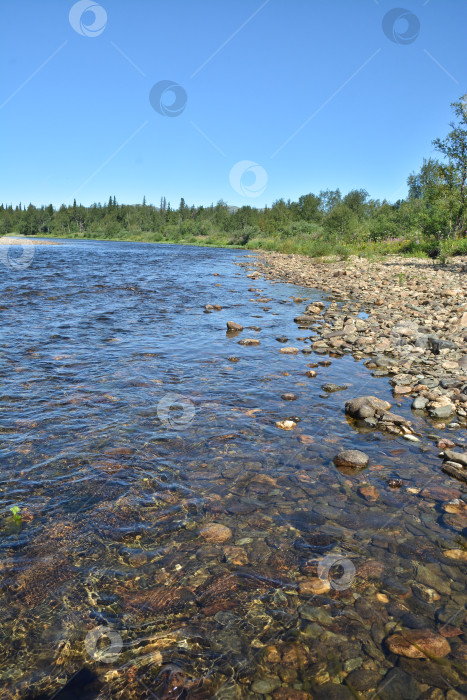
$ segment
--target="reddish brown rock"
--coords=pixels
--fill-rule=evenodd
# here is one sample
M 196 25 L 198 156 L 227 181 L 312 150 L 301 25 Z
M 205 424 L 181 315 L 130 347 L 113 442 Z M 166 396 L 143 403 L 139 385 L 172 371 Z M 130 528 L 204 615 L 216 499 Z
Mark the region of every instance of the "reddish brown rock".
M 200 535 L 206 540 L 211 543 L 220 544 L 225 542 L 232 538 L 232 531 L 227 527 L 221 524 L 216 523 L 212 523 L 200 529 Z
M 376 501 L 379 497 L 379 493 L 377 489 L 373 486 L 369 484 L 363 484 L 358 488 L 358 493 L 366 500 L 372 502 Z
M 390 651 L 398 655 L 413 659 L 417 658 L 436 657 L 438 658 L 447 656 L 451 650 L 450 645 L 445 637 L 430 630 L 409 630 L 405 632 L 394 634 L 387 638 L 386 642 Z

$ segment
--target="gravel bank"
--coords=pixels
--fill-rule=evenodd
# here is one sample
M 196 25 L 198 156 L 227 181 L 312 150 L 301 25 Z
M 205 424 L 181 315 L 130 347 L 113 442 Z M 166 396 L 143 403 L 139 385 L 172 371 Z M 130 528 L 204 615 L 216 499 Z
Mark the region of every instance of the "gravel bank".
M 447 424 L 467 427 L 467 257 L 454 258 L 445 265 L 438 265 L 428 259 L 388 257 L 378 263 L 355 257 L 340 262 L 320 262 L 303 256 L 266 253 L 259 256 L 255 263 L 256 272 L 266 278 L 321 289 L 329 302 L 326 309 L 308 307 L 302 311 L 298 308 L 296 321 L 301 326 L 313 330 L 313 351 L 338 355 L 351 352 L 357 359 L 365 359 L 365 364 L 377 376 L 389 376 L 395 398 L 409 397 L 415 410 L 424 411 L 434 422 L 436 428 L 443 429 Z

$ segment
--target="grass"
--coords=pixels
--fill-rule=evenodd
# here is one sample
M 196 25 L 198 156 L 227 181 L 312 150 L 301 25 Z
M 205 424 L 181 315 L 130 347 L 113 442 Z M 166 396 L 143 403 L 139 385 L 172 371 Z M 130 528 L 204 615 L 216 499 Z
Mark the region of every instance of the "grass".
M 80 233 L 73 233 L 68 236 L 61 234 L 49 234 L 39 236 L 46 238 L 60 238 L 84 240 L 101 240 L 128 241 L 185 245 L 267 251 L 289 254 L 298 254 L 314 258 L 324 258 L 335 257 L 345 260 L 352 255 L 374 259 L 378 259 L 390 255 L 426 258 L 435 247 L 439 249 L 437 258 L 441 263 L 449 257 L 460 255 L 467 255 L 467 238 L 457 239 L 447 239 L 437 242 L 411 236 L 410 238 L 392 238 L 375 241 L 364 235 L 342 238 L 327 235 L 320 226 L 312 233 L 304 233 L 300 231 L 279 231 L 272 234 L 262 233 L 259 229 L 251 227 L 247 232 L 239 231 L 228 233 L 217 232 L 206 235 L 181 235 L 174 226 L 164 232 L 133 232 L 123 231 L 110 235 L 100 231 Z

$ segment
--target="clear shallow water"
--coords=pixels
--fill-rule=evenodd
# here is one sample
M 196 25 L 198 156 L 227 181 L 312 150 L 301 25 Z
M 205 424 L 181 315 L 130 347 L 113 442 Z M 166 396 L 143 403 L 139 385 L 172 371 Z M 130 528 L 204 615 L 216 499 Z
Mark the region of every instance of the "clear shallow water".
M 445 557 L 444 551 L 465 546 L 465 515 L 446 512 L 446 503 L 462 494 L 462 486 L 442 473 L 430 426 L 414 418 L 422 438 L 419 444 L 377 433 L 358 433 L 346 421 L 342 408 L 349 397 L 370 393 L 391 400 L 390 386 L 349 357 L 331 359 L 330 366 L 318 365 L 316 379 L 306 377 L 307 365 L 329 359 L 315 354 L 282 355 L 277 337 L 286 335 L 289 345 L 306 348 L 310 331 L 299 329 L 292 319 L 305 308 L 292 298 L 322 299 L 319 292 L 248 278 L 243 266 L 250 258 L 240 251 L 108 242 L 68 241 L 58 246 L 36 247 L 32 265 L 25 269 L 1 268 L 1 346 L 0 369 L 2 636 L 0 651 L 1 697 L 50 697 L 69 681 L 80 697 L 295 697 L 292 691 L 331 696 L 359 684 L 361 697 L 373 697 L 377 686 L 410 681 L 418 688 L 465 689 L 465 564 Z M 404 629 L 427 628 L 447 634 L 457 627 L 446 662 L 406 660 L 388 652 L 384 639 L 396 623 Z M 371 457 L 370 468 L 358 474 L 344 474 L 333 467 L 332 458 L 343 448 L 360 448 Z M 231 531 L 225 542 L 210 541 L 202 529 L 215 522 Z M 332 585 L 316 594 L 303 586 L 319 575 Z M 274 422 L 292 417 L 301 419 L 294 431 L 278 431 Z M 378 489 L 377 501 L 366 501 L 358 490 L 365 482 Z M 347 390 L 326 396 L 320 387 L 327 382 L 350 385 Z M 225 330 L 228 319 L 245 325 L 243 334 L 229 338 Z M 403 479 L 403 488 L 391 490 L 385 481 L 392 476 Z M 21 506 L 23 522 L 14 523 L 8 508 Z M 246 347 L 237 343 L 244 337 L 260 339 L 260 347 Z M 348 674 L 362 667 L 368 673 L 365 681 Z M 220 304 L 222 311 L 203 312 L 206 304 Z M 412 418 L 408 401 L 396 411 Z M 283 401 L 283 392 L 293 392 L 298 400 Z

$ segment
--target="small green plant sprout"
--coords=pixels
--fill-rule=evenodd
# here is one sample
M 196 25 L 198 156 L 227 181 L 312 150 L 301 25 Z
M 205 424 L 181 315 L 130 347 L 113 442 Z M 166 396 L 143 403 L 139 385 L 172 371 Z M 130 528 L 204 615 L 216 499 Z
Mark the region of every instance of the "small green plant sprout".
M 404 275 L 401 271 L 398 276 L 398 282 L 399 286 L 403 286 L 404 282 Z
M 21 516 L 20 509 L 18 506 L 14 506 L 10 508 L 10 510 L 13 515 L 13 520 L 17 523 L 21 522 L 22 517 Z

